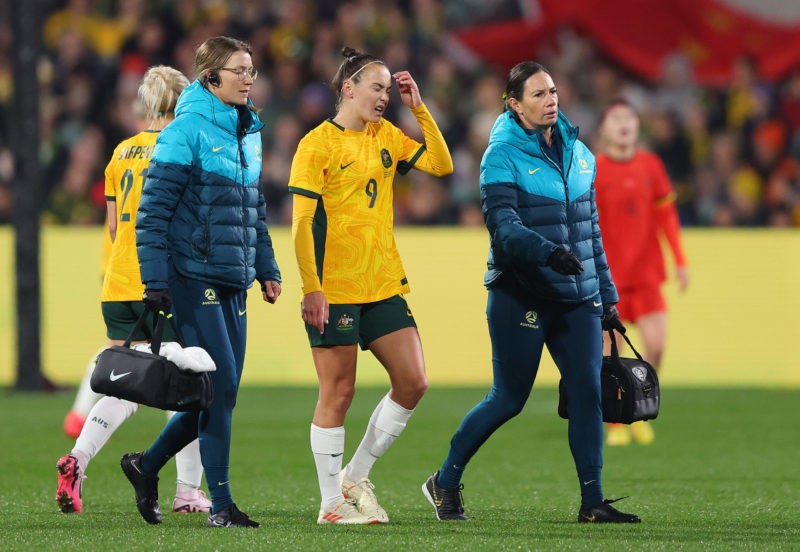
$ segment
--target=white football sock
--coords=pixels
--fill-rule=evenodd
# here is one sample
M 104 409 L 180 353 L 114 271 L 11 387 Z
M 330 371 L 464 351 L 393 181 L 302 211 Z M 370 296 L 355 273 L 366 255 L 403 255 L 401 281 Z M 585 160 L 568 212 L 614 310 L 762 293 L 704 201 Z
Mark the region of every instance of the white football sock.
M 103 396 L 91 409 L 87 416 L 86 422 L 71 452 L 80 460 L 85 460 L 84 466 L 79 463 L 80 469 L 85 470 L 89 462 L 106 443 L 115 430 L 128 418 L 138 410 L 138 404 L 111 396 Z
M 202 482 L 203 468 L 200 455 L 199 440 L 195 439 L 175 455 L 177 478 L 176 494 L 199 489 Z M 173 411 L 167 411 L 167 420 L 171 419 L 175 412 Z
M 323 509 L 328 510 L 341 503 L 344 499 L 341 489 L 341 485 L 339 477 L 342 465 L 342 458 L 345 442 L 345 427 L 323 428 L 311 424 L 310 435 L 311 448 L 315 461 L 321 496 L 321 505 Z
M 177 478 L 177 490 L 189 488 L 194 489 L 198 489 L 202 481 L 203 472 L 203 468 L 200 456 L 199 440 L 195 439 L 175 455 Z
M 100 353 L 108 347 L 103 347 L 93 356 L 87 365 L 85 372 L 77 391 L 71 410 L 87 418 L 88 414 L 92 408 L 104 395 L 96 393 L 91 389 L 90 382 L 91 375 L 94 370 L 97 358 Z
M 354 481 L 368 476 L 376 460 L 384 454 L 404 429 L 414 410 L 407 410 L 392 400 L 387 393 L 379 403 L 372 414 L 365 434 L 353 457 L 347 466 L 347 477 Z

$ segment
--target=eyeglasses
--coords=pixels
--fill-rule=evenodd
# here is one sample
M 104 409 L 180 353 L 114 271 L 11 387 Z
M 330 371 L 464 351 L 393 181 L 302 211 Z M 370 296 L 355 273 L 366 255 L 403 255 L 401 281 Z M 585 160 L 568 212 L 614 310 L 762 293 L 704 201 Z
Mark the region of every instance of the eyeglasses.
M 253 67 L 248 69 L 240 68 L 235 69 L 223 67 L 219 69 L 227 71 L 234 73 L 239 81 L 244 81 L 246 76 L 249 76 L 253 81 L 257 79 L 258 74 L 258 70 Z

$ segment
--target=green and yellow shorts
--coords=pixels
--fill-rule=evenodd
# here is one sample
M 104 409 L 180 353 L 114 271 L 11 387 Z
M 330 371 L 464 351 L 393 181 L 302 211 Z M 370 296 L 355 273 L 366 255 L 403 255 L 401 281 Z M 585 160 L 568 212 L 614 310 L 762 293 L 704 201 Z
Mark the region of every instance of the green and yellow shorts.
M 320 333 L 314 326 L 305 325 L 311 347 L 321 347 L 359 344 L 362 350 L 367 350 L 370 343 L 383 336 L 406 327 L 416 327 L 416 323 L 406 301 L 402 295 L 397 295 L 386 299 L 374 302 L 361 304 L 329 304 L 329 321 L 326 325 L 324 335 Z

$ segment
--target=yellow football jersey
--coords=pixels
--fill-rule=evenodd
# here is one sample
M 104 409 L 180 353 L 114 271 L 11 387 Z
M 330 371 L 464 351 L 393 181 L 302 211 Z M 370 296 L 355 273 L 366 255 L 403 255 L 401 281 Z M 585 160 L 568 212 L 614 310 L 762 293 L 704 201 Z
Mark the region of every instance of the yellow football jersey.
M 329 119 L 308 133 L 301 141 L 293 159 L 288 190 L 295 194 L 295 211 L 293 217 L 293 234 L 304 294 L 322 290 L 330 304 L 375 302 L 410 290 L 393 235 L 393 180 L 396 172 L 405 173 L 413 167 L 435 174 L 447 174 L 452 171 L 452 160 L 439 130 L 423 104 L 413 111 L 423 130 L 426 146 L 410 138 L 387 120 L 371 123 L 361 132 L 345 129 Z
M 113 244 L 110 238 L 110 234 L 106 225 L 103 235 L 103 245 L 101 253 L 100 270 L 100 278 L 102 282 L 105 277 L 105 274 L 110 260 Z
M 116 201 L 116 234 L 107 263 L 101 296 L 101 302 L 120 301 L 138 301 L 142 299 L 144 287 L 141 281 L 136 244 L 135 225 L 137 212 L 150 159 L 155 146 L 158 131 L 144 131 L 118 144 L 105 170 L 105 191 L 106 201 Z

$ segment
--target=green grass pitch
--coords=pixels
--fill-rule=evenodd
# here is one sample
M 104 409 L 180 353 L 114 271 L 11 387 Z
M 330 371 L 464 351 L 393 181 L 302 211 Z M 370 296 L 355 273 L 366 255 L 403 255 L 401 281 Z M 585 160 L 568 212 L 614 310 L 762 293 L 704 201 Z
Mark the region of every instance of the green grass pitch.
M 0 547 L 10 550 L 499 550 L 800 550 L 798 445 L 799 439 L 798 390 L 662 389 L 662 414 L 654 424 L 658 436 L 654 445 L 605 449 L 604 487 L 607 497 L 631 496 L 618 505 L 643 517 L 642 524 L 627 526 L 593 526 L 576 523 L 579 492 L 566 438 L 566 422 L 556 416 L 556 390 L 545 387 L 535 389 L 523 413 L 500 429 L 478 453 L 466 471 L 464 497 L 470 522 L 438 522 L 419 487 L 443 460 L 451 436 L 462 416 L 487 390 L 482 388 L 431 388 L 404 433 L 371 473 L 378 497 L 392 519 L 390 525 L 361 527 L 317 526 L 318 490 L 308 440 L 309 424 L 317 393 L 310 387 L 244 387 L 235 410 L 232 452 L 232 489 L 238 505 L 263 525 L 257 530 L 204 528 L 204 515 L 166 514 L 162 526 L 146 526 L 136 511 L 132 490 L 118 466 L 122 453 L 143 448 L 153 439 L 165 421 L 164 413 L 145 408 L 123 425 L 90 465 L 84 485 L 84 514 L 60 515 L 55 504 L 56 460 L 73 445 L 61 432 L 61 423 L 73 397 L 3 393 L 0 403 L 2 434 Z M 358 389 L 347 423 L 347 460 L 358 444 L 371 410 L 384 391 L 371 387 Z M 174 462 L 162 471 L 160 489 L 162 511 L 169 512 L 175 484 Z

